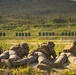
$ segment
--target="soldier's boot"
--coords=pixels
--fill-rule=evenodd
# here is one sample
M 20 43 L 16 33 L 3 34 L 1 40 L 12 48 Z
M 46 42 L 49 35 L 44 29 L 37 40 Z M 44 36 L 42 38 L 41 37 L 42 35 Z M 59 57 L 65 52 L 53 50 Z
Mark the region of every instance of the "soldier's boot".
M 50 70 L 50 66 L 46 64 L 40 63 L 42 64 L 38 64 L 37 67 L 38 68 L 42 70 L 48 70 L 49 71 Z
M 52 67 L 63 67 L 64 63 L 67 61 L 67 57 L 65 53 L 61 53 L 57 60 L 52 64 L 49 65 Z
M 9 59 L 3 59 L 2 58 L 1 63 L 3 63 L 5 67 L 13 68 L 12 67 L 12 66 Z
M 63 65 L 62 64 L 58 62 L 53 62 L 55 63 L 51 63 L 50 66 L 52 68 L 62 67 Z

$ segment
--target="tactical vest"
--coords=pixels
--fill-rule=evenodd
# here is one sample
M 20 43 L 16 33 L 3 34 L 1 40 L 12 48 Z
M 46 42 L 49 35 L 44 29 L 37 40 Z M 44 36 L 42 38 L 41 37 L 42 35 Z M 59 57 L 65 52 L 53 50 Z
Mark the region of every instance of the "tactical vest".
M 40 49 L 41 50 L 37 50 L 45 54 L 48 59 L 50 58 L 51 54 L 50 50 Z
M 41 43 L 43 44 L 39 45 L 39 47 L 35 50 L 30 53 L 29 56 L 34 54 L 36 52 L 41 52 L 45 54 L 47 58 L 49 58 L 51 53 L 49 47 L 47 43 Z
M 27 56 L 28 55 L 28 51 L 22 47 L 18 46 L 13 46 L 9 49 L 14 51 L 22 58 L 23 56 Z
M 9 50 L 11 50 L 15 51 L 19 49 L 21 47 L 19 46 L 12 46 L 12 48 L 11 46 Z

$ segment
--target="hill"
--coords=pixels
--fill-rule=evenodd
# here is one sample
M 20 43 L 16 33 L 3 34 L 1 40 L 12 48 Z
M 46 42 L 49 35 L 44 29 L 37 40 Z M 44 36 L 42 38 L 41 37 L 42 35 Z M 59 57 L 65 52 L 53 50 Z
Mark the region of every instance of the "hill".
M 59 13 L 64 14 L 70 14 L 71 15 L 76 13 L 76 9 L 75 11 L 76 7 L 76 2 L 75 1 L 67 0 L 0 0 L 0 14 L 9 15 L 14 15 L 12 14 L 19 15 L 24 15 L 28 14 L 33 15 L 49 15 L 53 14 L 51 15 L 56 14 L 61 14 Z
M 44 36 L 46 38 L 44 35 L 46 34 L 46 36 L 50 35 L 49 31 L 50 32 L 55 32 L 55 36 L 56 35 L 58 39 L 62 39 L 58 36 L 62 36 L 63 32 L 65 32 L 65 35 L 67 31 L 68 35 L 76 37 L 76 3 L 75 1 L 67 0 L 0 0 L 0 37 L 1 35 L 0 39 L 15 39 L 15 38 L 19 39 L 23 39 L 28 38 L 27 35 L 30 36 L 32 37 L 30 38 L 36 38 L 40 37 L 41 38 L 40 34 L 41 35 Z M 6 37 L 5 35 L 6 32 Z M 22 37 L 23 35 L 24 37 Z M 19 34 L 16 34 L 17 33 Z M 14 36 L 16 37 L 13 37 Z

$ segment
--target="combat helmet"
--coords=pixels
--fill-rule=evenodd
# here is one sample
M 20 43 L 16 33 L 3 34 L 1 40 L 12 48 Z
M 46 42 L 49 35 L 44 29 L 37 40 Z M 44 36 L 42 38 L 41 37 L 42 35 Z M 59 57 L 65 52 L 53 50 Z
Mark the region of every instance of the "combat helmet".
M 48 46 L 50 47 L 54 47 L 56 45 L 52 42 L 48 42 Z
M 76 40 L 72 42 L 74 43 L 72 44 L 76 45 Z
M 29 49 L 29 47 L 27 43 L 23 43 L 19 46 L 22 47 L 25 49 Z
M 39 48 L 42 49 L 48 50 L 48 46 L 47 43 L 43 43 L 39 45 Z

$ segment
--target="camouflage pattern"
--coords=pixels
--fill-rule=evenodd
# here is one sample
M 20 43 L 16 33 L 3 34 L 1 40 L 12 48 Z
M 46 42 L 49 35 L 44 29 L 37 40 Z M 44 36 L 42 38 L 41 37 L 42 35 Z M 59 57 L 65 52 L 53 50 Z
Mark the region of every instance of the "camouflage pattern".
M 27 43 L 23 43 L 15 46 L 13 46 L 8 50 L 12 50 L 15 51 L 22 59 L 23 56 L 27 56 L 29 52 L 29 47 Z
M 11 62 L 16 61 L 20 59 L 24 56 L 27 56 L 29 52 L 29 48 L 28 50 L 29 47 L 23 48 L 22 46 L 18 45 L 14 46 L 10 47 L 11 48 L 7 51 L 4 51 L 0 56 L 0 60 L 2 63 L 6 63 L 9 64 L 7 63 L 6 59 L 9 59 L 10 61 Z M 26 44 L 26 43 L 25 42 L 25 44 Z M 28 45 L 27 44 L 27 46 L 28 46 Z M 3 61 L 1 61 L 1 60 L 2 60 Z M 10 65 L 8 65 L 8 66 L 9 66 Z
M 49 47 L 52 48 L 50 47 L 55 47 L 55 44 L 52 42 L 48 42 Z
M 63 51 L 69 52 L 73 54 L 75 57 L 76 55 L 76 46 L 74 45 L 67 45 L 64 49 Z
M 48 53 L 50 52 L 50 55 L 52 55 L 54 59 L 55 59 L 57 55 L 56 54 L 56 53 L 54 49 L 55 45 L 53 42 L 48 42 L 48 47 L 49 45 L 50 51 Z M 50 59 L 50 56 L 49 57 Z
M 39 52 L 37 51 L 44 53 L 49 60 L 52 54 L 53 58 L 56 58 L 56 53 L 54 49 L 55 44 L 52 42 L 47 43 L 49 44 L 45 43 L 40 44 L 38 48 L 36 48 L 38 49 L 29 54 L 33 54 L 35 52 Z
M 1 63 L 3 63 L 5 66 L 9 66 L 11 68 L 11 66 L 7 60 L 8 59 L 11 62 L 21 59 L 15 51 L 11 50 L 8 51 L 8 54 L 4 54 L 4 57 L 2 57 L 3 53 L 1 55 L 2 58 L 1 58 Z M 6 56 L 9 56 L 6 58 Z M 5 64 L 5 63 L 7 63 Z M 6 65 L 7 64 L 7 65 Z
M 72 43 L 75 45 L 76 45 L 76 40 Z
M 51 67 L 49 65 L 41 63 L 42 64 L 38 64 L 37 67 L 38 68 L 42 70 L 45 70 L 50 71 Z
M 73 44 L 69 45 L 68 45 L 63 49 L 63 53 L 62 51 L 60 55 L 58 58 L 54 63 L 54 66 L 59 66 L 63 65 L 65 62 L 69 61 L 71 63 L 76 64 L 76 41 L 74 41 Z M 61 64 L 62 65 L 60 65 L 60 64 Z
M 8 49 L 11 50 L 15 51 L 20 48 L 20 45 L 14 45 L 16 46 L 12 46 Z
M 37 49 L 38 52 L 41 52 L 45 54 L 48 59 L 49 59 L 50 54 L 50 50 L 49 46 L 45 43 L 42 43 Z
M 36 52 L 38 56 L 38 62 L 39 64 L 43 63 L 44 64 L 48 64 L 46 65 L 50 64 L 49 60 L 48 59 L 44 53 L 40 52 Z
M 22 47 L 25 49 L 29 50 L 28 44 L 27 43 L 23 43 L 19 46 Z
M 56 61 L 55 61 L 53 66 L 56 67 L 58 67 L 62 65 L 66 62 L 67 62 L 67 55 L 63 52 L 62 52 Z
M 69 52 L 64 53 L 66 52 L 62 52 L 56 61 L 54 62 L 53 66 L 56 67 L 60 67 L 64 65 L 64 62 L 65 64 L 68 60 L 70 63 L 76 64 L 76 57 Z
M 50 48 L 49 47 L 48 44 L 42 44 L 37 48 L 38 49 L 32 52 L 28 57 L 16 61 L 14 61 L 10 63 L 12 65 L 12 67 L 15 67 L 15 66 L 21 66 L 21 65 L 30 64 L 32 63 L 38 62 L 38 66 L 37 66 L 38 68 L 40 67 L 41 68 L 40 66 L 44 67 L 44 68 L 46 68 L 46 66 L 49 67 L 50 61 L 49 61 L 49 54 L 48 54 L 48 51 L 49 53 L 52 54 L 50 53 Z M 43 64 L 45 64 L 43 65 Z M 44 65 L 46 65 L 44 66 Z
M 37 62 L 38 57 L 37 53 L 34 53 L 34 54 L 28 57 L 24 58 L 20 60 L 14 61 L 10 63 L 12 66 L 13 67 L 24 65 L 29 64 L 33 64 L 31 63 Z M 8 65 L 8 67 L 9 67 L 9 66 Z
M 21 59 L 15 51 L 9 50 L 9 58 L 11 62 L 14 61 Z
M 0 62 L 1 60 L 2 59 L 8 59 L 9 57 L 9 51 L 4 51 L 0 56 Z
M 75 41 L 72 43 L 74 44 L 68 45 L 64 48 L 64 52 L 65 51 L 72 53 L 75 57 L 76 55 L 76 41 Z
M 22 65 L 31 64 L 37 62 L 38 62 L 38 65 L 36 66 L 40 67 L 38 66 L 42 64 L 49 65 L 50 63 L 48 59 L 47 59 L 45 54 L 41 52 L 35 52 L 34 54 L 28 57 L 24 58 L 23 59 L 11 62 L 10 64 L 12 64 L 12 67 L 21 66 Z
M 71 63 L 76 64 L 76 56 L 73 55 L 69 52 L 67 53 L 66 54 L 68 58 L 68 61 Z

